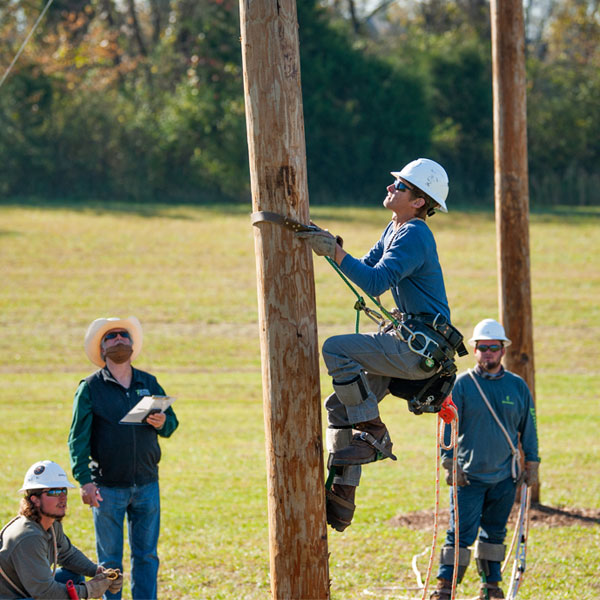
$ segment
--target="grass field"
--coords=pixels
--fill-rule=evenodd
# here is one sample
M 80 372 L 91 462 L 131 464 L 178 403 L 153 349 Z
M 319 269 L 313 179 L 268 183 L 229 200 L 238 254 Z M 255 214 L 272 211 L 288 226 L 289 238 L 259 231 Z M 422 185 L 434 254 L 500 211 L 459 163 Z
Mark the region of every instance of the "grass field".
M 94 317 L 136 315 L 144 326 L 145 344 L 136 366 L 156 374 L 167 391 L 178 398 L 175 407 L 181 426 L 171 439 L 162 441 L 161 483 L 162 505 L 160 597 L 172 599 L 268 599 L 269 580 L 264 441 L 253 234 L 249 221 L 250 206 L 131 206 L 97 203 L 84 207 L 4 202 L 0 207 L 0 259 L 3 283 L 0 293 L 0 403 L 3 467 L 0 471 L 0 520 L 4 523 L 15 514 L 23 475 L 32 462 L 49 457 L 68 467 L 67 439 L 73 394 L 79 380 L 94 370 L 83 352 L 83 334 Z M 531 234 L 537 406 L 542 462 L 541 502 L 552 507 L 600 508 L 599 415 L 600 265 L 600 209 L 531 214 Z M 328 535 L 333 600 L 368 598 L 367 588 L 378 598 L 398 597 L 377 588 L 414 585 L 410 558 L 431 542 L 431 532 L 389 526 L 392 516 L 434 506 L 435 419 L 412 416 L 400 399 L 385 399 L 381 415 L 391 430 L 399 460 L 367 466 L 358 496 L 359 507 L 353 525 L 345 533 Z M 432 218 L 455 324 L 466 334 L 483 317 L 497 317 L 497 298 L 494 218 L 492 213 L 455 211 Z M 600 526 L 535 527 L 531 530 L 526 579 L 518 598 L 525 600 L 590 600 L 599 597 Z M 314 207 L 311 218 L 344 237 L 348 251 L 360 256 L 379 235 L 389 215 L 378 204 L 373 208 Z M 315 259 L 320 342 L 331 334 L 354 330 L 353 297 L 324 260 Z M 91 556 L 95 556 L 92 517 L 73 492 L 65 527 L 73 542 Z M 476 595 L 477 578 L 472 565 L 460 592 L 462 598 Z M 324 396 L 331 387 L 324 369 L 320 377 Z M 471 357 L 459 359 L 460 370 L 472 365 Z

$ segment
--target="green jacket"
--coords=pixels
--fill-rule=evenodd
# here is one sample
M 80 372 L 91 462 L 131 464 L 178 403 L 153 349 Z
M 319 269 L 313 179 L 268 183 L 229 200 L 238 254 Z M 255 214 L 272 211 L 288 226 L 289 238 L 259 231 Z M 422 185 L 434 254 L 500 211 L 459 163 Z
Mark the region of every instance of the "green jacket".
M 118 423 L 143 396 L 166 394 L 153 375 L 134 368 L 130 387 L 126 389 L 113 377 L 108 368 L 104 367 L 81 382 L 74 397 L 72 422 L 68 440 L 73 475 L 81 486 L 90 482 L 111 487 L 128 487 L 150 483 L 158 480 L 158 464 L 162 455 L 157 437 L 169 437 L 179 425 L 172 406 L 165 411 L 166 420 L 160 431 L 147 424 L 135 425 Z

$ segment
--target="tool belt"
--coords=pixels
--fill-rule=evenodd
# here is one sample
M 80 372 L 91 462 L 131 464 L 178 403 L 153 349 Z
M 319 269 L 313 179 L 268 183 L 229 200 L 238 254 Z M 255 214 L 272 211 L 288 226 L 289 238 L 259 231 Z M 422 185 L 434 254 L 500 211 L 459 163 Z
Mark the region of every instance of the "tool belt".
M 440 314 L 435 315 L 427 314 L 407 314 L 403 313 L 398 326 L 394 328 L 397 336 L 405 342 L 411 351 L 421 356 L 420 368 L 427 373 L 437 371 L 444 375 L 452 375 L 458 371 L 454 360 L 456 352 L 460 356 L 464 356 L 468 353 L 464 345 L 462 334 Z

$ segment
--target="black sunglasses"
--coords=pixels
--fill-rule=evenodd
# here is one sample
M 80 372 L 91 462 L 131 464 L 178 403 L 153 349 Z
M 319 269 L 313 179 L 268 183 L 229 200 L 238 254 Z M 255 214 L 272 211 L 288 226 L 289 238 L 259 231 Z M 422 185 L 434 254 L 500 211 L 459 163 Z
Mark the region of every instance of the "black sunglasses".
M 58 497 L 62 495 L 67 495 L 68 491 L 67 488 L 53 488 L 44 492 L 47 496 L 55 497 Z
M 476 349 L 482 352 L 485 352 L 489 350 L 492 352 L 497 352 L 502 349 L 503 346 L 498 344 L 487 345 L 483 344 L 478 344 L 480 345 L 477 345 Z
M 131 334 L 127 331 L 114 331 L 106 334 L 103 339 L 105 340 L 109 340 L 114 339 L 118 336 L 120 336 L 127 339 L 131 339 Z
M 29 494 L 32 496 L 42 496 L 40 495 L 45 494 L 48 496 L 54 497 L 58 497 L 62 495 L 67 495 L 68 491 L 67 488 L 54 488 L 46 490 L 38 490 Z
M 414 188 L 411 188 L 405 184 L 405 183 L 399 180 L 396 180 L 394 184 L 394 189 L 397 191 L 406 191 L 404 190 L 414 191 Z

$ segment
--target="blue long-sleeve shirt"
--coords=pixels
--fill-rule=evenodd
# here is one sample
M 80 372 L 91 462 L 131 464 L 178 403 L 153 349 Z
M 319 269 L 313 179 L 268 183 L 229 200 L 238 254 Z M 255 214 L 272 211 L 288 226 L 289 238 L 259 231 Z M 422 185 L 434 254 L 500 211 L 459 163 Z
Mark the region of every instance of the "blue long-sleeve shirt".
M 339 267 L 348 278 L 370 295 L 378 296 L 390 289 L 398 309 L 404 313 L 416 314 L 418 313 L 441 314 L 450 322 L 450 314 L 442 271 L 439 261 L 435 239 L 427 224 L 421 219 L 411 219 L 395 231 L 393 221 L 388 225 L 380 239 L 363 258 L 357 259 L 347 254 Z
M 512 453 L 506 437 L 494 419 L 468 372 L 464 372 L 458 377 L 452 392 L 452 399 L 457 408 L 459 421 L 458 452 L 458 461 L 470 480 L 477 480 L 486 483 L 496 483 L 511 476 Z M 514 446 L 518 448 L 519 436 L 521 440 L 525 461 L 539 461 L 536 415 L 532 397 L 527 385 L 521 377 L 508 371 L 504 371 L 504 376 L 493 379 L 487 379 L 474 372 L 476 378 L 494 410 L 507 431 Z M 449 426 L 445 427 L 446 440 L 449 441 Z M 451 456 L 453 452 L 443 452 L 444 456 Z

